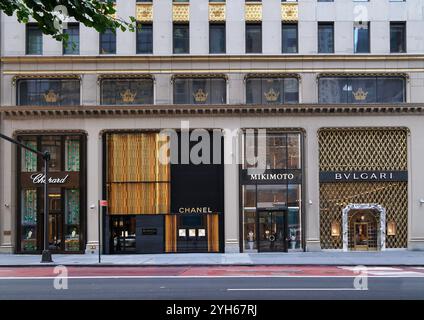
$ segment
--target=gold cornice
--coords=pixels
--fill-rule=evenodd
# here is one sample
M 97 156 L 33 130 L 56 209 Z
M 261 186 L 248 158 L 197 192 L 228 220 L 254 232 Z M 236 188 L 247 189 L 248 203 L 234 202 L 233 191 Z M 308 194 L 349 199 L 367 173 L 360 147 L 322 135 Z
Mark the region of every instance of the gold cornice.
M 173 22 L 177 22 L 188 23 L 190 19 L 190 4 L 188 3 L 173 3 Z
M 248 22 L 261 22 L 262 20 L 262 3 L 260 2 L 246 2 L 245 5 L 245 21 Z
M 145 22 L 150 23 L 153 21 L 153 5 L 150 3 L 137 3 L 136 10 L 136 17 L 137 21 L 141 22 Z
M 302 104 L 282 105 L 278 104 L 266 105 L 165 105 L 91 106 L 87 105 L 81 106 L 63 106 L 59 107 L 49 106 L 8 106 L 0 107 L 0 114 L 4 116 L 4 119 L 22 119 L 37 118 L 41 119 L 50 118 L 77 118 L 110 117 L 115 118 L 119 116 L 123 117 L 150 116 L 158 117 L 162 116 L 166 117 L 170 115 L 181 116 L 238 116 L 254 116 L 258 115 L 269 116 L 290 115 L 323 116 L 344 114 L 361 116 L 365 115 L 386 116 L 413 115 L 424 115 L 424 104 L 414 104 L 405 103 L 401 104 L 375 104 L 353 105 L 349 104 L 345 105 Z
M 297 22 L 298 20 L 298 3 L 282 3 L 281 6 L 281 17 L 283 22 Z
M 226 3 L 209 2 L 209 21 L 212 22 L 225 22 L 226 18 Z
M 404 76 L 405 73 L 424 73 L 424 68 L 409 68 L 389 69 L 385 68 L 377 69 L 349 69 L 343 68 L 344 72 L 340 74 L 340 68 L 316 69 L 312 68 L 292 69 L 283 68 L 279 69 L 258 69 L 254 68 L 238 69 L 239 68 L 213 69 L 210 67 L 203 69 L 169 69 L 161 68 L 155 69 L 151 68 L 147 69 L 116 70 L 106 69 L 94 69 L 96 70 L 85 69 L 55 70 L 57 71 L 47 70 L 4 70 L 1 74 L 23 77 L 32 77 L 39 78 L 41 77 L 50 78 L 54 76 L 60 78 L 66 75 L 72 75 L 76 74 L 83 75 L 87 74 L 91 75 L 112 74 L 144 75 L 153 74 L 164 74 L 179 75 L 190 74 L 191 76 L 199 74 L 207 74 L 210 78 L 211 72 L 228 75 L 229 74 L 263 74 L 269 76 L 276 74 L 297 74 L 308 73 L 319 74 L 342 75 L 354 75 L 361 74 L 369 76 L 375 74 L 379 75 L 390 74 Z
M 125 74 L 119 73 L 121 74 L 102 74 L 98 76 L 97 82 L 99 83 L 103 80 L 108 79 L 142 79 L 155 80 L 154 76 L 150 74 Z
M 255 78 L 294 78 L 301 79 L 301 78 L 300 74 L 296 73 L 250 73 L 245 76 L 245 81 L 246 79 Z
M 205 79 L 212 78 L 221 78 L 227 80 L 228 80 L 228 76 L 226 74 L 222 73 L 189 73 L 185 74 L 176 74 L 172 75 L 171 80 L 172 83 L 175 79 L 180 79 L 201 78 Z
M 399 72 L 332 72 L 322 73 L 318 74 L 317 78 L 326 77 L 378 77 L 378 76 L 382 77 L 386 76 L 387 77 L 402 77 L 408 80 L 409 76 L 410 75 L 397 71 Z
M 47 56 L 9 56 L 0 58 L 0 62 L 7 64 L 21 64 L 62 63 L 115 63 L 151 63 L 158 62 L 162 63 L 169 62 L 233 62 L 231 61 L 240 62 L 244 61 L 253 62 L 297 62 L 320 61 L 340 62 L 365 61 L 424 61 L 424 55 L 330 55 L 299 55 L 294 55 L 203 55 L 153 56 L 149 55 L 145 56 L 140 55 L 128 56 L 120 56 L 116 55 L 112 56 Z
M 25 73 L 14 76 L 12 80 L 12 84 L 15 85 L 17 80 L 26 79 L 70 79 L 81 80 L 81 76 L 73 72 L 73 74 L 62 73 L 56 74 L 47 73 L 39 74 L 33 74 L 29 73 L 25 74 Z

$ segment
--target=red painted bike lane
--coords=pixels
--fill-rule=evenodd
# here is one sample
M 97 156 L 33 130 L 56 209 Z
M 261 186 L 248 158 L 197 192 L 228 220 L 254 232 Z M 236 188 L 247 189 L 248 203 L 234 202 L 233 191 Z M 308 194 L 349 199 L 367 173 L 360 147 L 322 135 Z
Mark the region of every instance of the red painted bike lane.
M 353 267 L 321 266 L 174 266 L 166 266 L 162 267 L 154 266 L 131 266 L 127 267 L 123 266 L 109 266 L 85 267 L 71 266 L 66 269 L 68 277 L 264 277 L 262 276 L 272 277 L 352 277 L 358 274 L 358 270 Z M 21 278 L 54 277 L 64 271 L 51 266 L 44 266 L 42 267 L 0 267 L 0 278 Z M 407 275 L 424 277 L 424 268 L 404 267 L 390 267 L 380 268 L 370 268 L 367 272 L 371 275 Z

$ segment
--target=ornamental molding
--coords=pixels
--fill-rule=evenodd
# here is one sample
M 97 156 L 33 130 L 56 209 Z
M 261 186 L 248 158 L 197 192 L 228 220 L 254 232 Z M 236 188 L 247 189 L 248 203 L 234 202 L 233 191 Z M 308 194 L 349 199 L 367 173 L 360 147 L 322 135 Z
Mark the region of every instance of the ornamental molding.
M 296 3 L 282 3 L 281 6 L 281 18 L 283 22 L 297 22 L 298 20 L 298 4 Z
M 185 23 L 189 22 L 190 18 L 190 7 L 189 3 L 174 3 L 173 6 L 173 22 L 181 22 Z
M 213 3 L 209 3 L 209 21 L 212 22 L 225 22 L 226 18 L 226 4 L 224 3 L 219 3 L 211 2 Z
M 144 22 L 149 23 L 153 22 L 153 5 L 150 3 L 137 3 L 136 10 L 136 20 L 140 22 Z
M 380 227 L 378 228 L 377 241 L 378 250 L 384 251 L 386 248 L 386 209 L 380 205 L 376 204 L 348 204 L 342 211 L 342 221 L 343 243 L 343 251 L 348 251 L 349 227 L 349 216 L 351 211 L 366 210 L 370 210 L 378 212 L 379 214 Z
M 262 20 L 262 4 L 261 2 L 255 3 L 256 2 L 252 2 L 248 3 L 245 3 L 245 21 L 248 22 L 261 22 Z
M 81 81 L 81 75 L 71 74 L 51 74 L 45 73 L 47 74 L 25 74 L 15 75 L 12 79 L 12 85 L 14 85 L 15 86 L 17 81 L 19 80 L 34 79 L 60 79 L 67 80 L 72 79 Z

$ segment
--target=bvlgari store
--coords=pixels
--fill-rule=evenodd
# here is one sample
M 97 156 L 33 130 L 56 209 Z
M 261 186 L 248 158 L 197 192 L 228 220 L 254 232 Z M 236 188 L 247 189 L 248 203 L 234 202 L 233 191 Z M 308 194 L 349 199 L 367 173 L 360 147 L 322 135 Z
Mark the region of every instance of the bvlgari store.
M 302 168 L 303 134 L 301 130 L 293 131 L 262 129 L 246 129 L 243 134 L 242 145 L 242 163 L 240 167 L 240 197 L 241 201 L 240 226 L 241 233 L 240 238 L 241 252 L 284 252 L 304 249 L 303 215 L 302 186 L 304 185 Z
M 108 201 L 108 207 L 104 215 L 105 253 L 154 253 L 223 252 L 224 210 L 224 177 L 222 133 L 219 129 L 214 131 L 198 130 L 202 132 L 175 132 L 169 135 L 158 132 L 104 132 L 105 184 L 104 196 Z

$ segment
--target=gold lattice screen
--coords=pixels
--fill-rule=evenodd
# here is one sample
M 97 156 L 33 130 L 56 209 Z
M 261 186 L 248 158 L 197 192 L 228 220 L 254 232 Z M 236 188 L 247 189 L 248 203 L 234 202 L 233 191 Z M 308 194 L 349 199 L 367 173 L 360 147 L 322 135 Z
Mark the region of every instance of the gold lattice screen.
M 408 130 L 401 128 L 356 128 L 352 129 L 324 129 L 319 131 L 319 155 L 321 171 L 402 171 L 407 170 L 407 140 Z M 408 201 L 407 192 L 407 182 L 351 182 L 345 183 L 338 182 L 334 183 L 320 183 L 320 229 L 321 245 L 323 249 L 342 249 L 342 235 L 335 237 L 331 236 L 331 225 L 333 221 L 337 221 L 341 227 L 342 221 L 342 209 L 353 203 L 373 203 L 382 205 L 386 209 L 387 221 L 396 221 L 397 231 L 395 236 L 387 236 L 385 245 L 389 248 L 407 248 Z
M 169 164 L 162 164 L 159 160 L 159 155 L 162 145 L 168 141 L 161 141 L 158 133 L 132 133 L 128 134 L 108 134 L 107 139 L 107 180 L 109 207 L 108 214 L 146 214 L 169 213 L 170 200 L 170 169 Z

